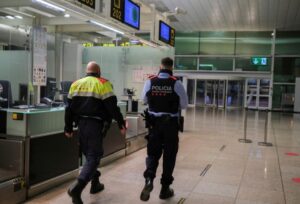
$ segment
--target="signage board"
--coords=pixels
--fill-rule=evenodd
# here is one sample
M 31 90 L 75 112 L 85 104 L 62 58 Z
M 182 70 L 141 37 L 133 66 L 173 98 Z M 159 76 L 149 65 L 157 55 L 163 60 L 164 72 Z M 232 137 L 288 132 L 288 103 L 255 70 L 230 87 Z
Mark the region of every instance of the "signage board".
M 252 65 L 263 66 L 267 66 L 268 64 L 268 59 L 265 57 L 252 57 L 251 59 L 251 63 Z
M 112 0 L 111 3 L 111 17 L 135 29 L 139 30 L 140 26 L 140 6 L 130 0 Z
M 95 9 L 96 0 L 79 0 L 77 1 L 93 9 Z
M 169 45 L 174 47 L 175 43 L 175 29 L 170 26 L 166 23 L 160 20 L 159 23 L 159 40 Z

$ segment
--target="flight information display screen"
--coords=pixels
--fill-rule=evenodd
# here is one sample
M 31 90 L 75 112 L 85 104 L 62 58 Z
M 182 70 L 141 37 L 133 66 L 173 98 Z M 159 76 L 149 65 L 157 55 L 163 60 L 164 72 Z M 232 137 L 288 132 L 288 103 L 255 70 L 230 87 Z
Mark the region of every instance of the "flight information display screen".
M 140 6 L 130 0 L 112 0 L 111 3 L 111 17 L 129 26 L 138 30 L 139 30 L 140 26 Z
M 124 9 L 124 23 L 136 29 L 139 29 L 140 25 L 140 7 L 136 4 L 129 0 L 125 0 Z
M 159 21 L 159 40 L 172 46 L 176 45 L 175 44 L 175 29 L 174 29 L 170 26 L 164 22 L 163 21 Z

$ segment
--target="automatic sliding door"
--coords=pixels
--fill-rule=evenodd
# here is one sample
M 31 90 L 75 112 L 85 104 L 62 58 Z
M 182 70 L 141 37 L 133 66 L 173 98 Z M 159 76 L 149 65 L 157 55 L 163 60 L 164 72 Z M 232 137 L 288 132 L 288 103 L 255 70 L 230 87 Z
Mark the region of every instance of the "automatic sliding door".
M 205 80 L 197 80 L 196 91 L 196 105 L 199 106 L 204 106 L 205 104 Z
M 217 88 L 216 93 L 217 95 L 216 100 L 216 104 L 215 104 L 217 107 L 224 108 L 224 104 L 225 92 L 225 81 L 223 80 L 218 80 L 220 81 L 216 81 Z
M 230 80 L 228 81 L 227 96 L 227 107 L 239 108 L 243 106 L 243 102 L 244 88 L 244 81 Z

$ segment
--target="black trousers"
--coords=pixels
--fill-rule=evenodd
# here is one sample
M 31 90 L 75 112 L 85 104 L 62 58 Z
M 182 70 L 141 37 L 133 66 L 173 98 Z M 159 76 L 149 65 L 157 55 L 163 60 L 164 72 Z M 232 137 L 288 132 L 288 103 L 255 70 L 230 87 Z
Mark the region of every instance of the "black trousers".
M 103 136 L 102 134 L 103 122 L 99 120 L 87 118 L 83 118 L 79 120 L 78 128 L 79 140 L 80 144 L 80 148 L 82 152 L 86 158 L 86 162 L 85 162 L 78 178 L 79 179 L 85 182 L 89 182 L 95 175 L 96 177 L 96 172 L 100 162 L 100 160 L 103 155 Z
M 167 120 L 164 118 L 156 118 L 153 127 L 149 131 L 149 135 L 147 148 L 146 169 L 144 173 L 144 177 L 154 179 L 156 176 L 156 172 L 159 164 L 159 160 L 163 154 L 163 171 L 161 179 L 161 185 L 171 185 L 174 179 L 172 175 L 174 170 L 178 148 L 179 139 L 178 136 L 178 118 L 170 118 Z

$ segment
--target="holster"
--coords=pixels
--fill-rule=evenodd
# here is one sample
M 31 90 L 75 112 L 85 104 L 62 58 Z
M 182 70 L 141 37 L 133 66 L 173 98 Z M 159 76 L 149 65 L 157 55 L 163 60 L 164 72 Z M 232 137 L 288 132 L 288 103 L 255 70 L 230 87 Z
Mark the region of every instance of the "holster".
M 140 115 L 145 119 L 143 119 L 145 122 L 145 126 L 148 130 L 148 134 L 145 137 L 146 141 L 147 140 L 149 139 L 149 135 L 151 130 L 153 127 L 155 123 L 154 116 L 150 116 L 152 115 L 149 113 L 148 109 L 145 109 L 143 114 Z
M 178 119 L 178 121 L 179 131 L 182 132 L 184 131 L 184 117 L 182 116 L 181 115 Z

